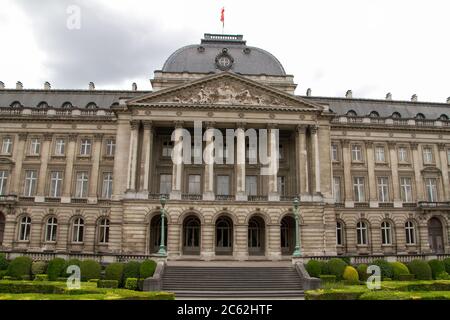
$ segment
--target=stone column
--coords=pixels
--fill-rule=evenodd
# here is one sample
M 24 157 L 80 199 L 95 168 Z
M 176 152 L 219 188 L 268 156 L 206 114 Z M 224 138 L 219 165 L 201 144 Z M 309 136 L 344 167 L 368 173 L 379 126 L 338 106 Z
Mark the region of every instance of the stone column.
M 398 159 L 397 154 L 396 145 L 394 142 L 390 142 L 389 145 L 390 159 L 391 173 L 392 179 L 393 197 L 393 203 L 396 208 L 402 207 L 402 203 L 400 193 L 399 177 L 398 172 Z
M 217 152 L 214 148 L 214 143 L 213 139 L 214 137 L 214 133 L 213 129 L 214 125 L 213 123 L 207 123 L 205 135 L 206 146 L 205 151 L 205 158 L 204 175 L 203 177 L 204 181 L 203 200 L 207 200 L 212 201 L 215 199 L 214 188 L 214 151 Z
M 351 160 L 349 146 L 349 141 L 347 140 L 342 140 L 341 142 L 342 148 L 344 172 L 344 189 L 345 203 L 345 207 L 354 207 L 353 195 L 352 188 L 351 163 Z
M 299 184 L 300 188 L 299 189 L 301 200 L 306 200 L 304 197 L 309 195 L 309 184 L 308 161 L 308 157 L 306 143 L 306 125 L 299 125 L 297 128 L 298 150 L 297 156 L 299 160 L 298 162 L 299 168 L 298 167 L 299 175 Z
M 320 183 L 321 179 L 320 166 L 319 147 L 318 142 L 318 134 L 319 126 L 315 125 L 310 127 L 312 152 L 313 160 L 312 168 L 314 173 L 314 193 L 318 195 L 322 194 L 321 193 Z
M 102 146 L 103 134 L 94 134 L 94 142 L 92 155 L 92 168 L 90 176 L 89 187 L 89 195 L 88 199 L 89 203 L 96 203 L 98 196 L 98 189 L 99 171 L 101 151 Z
M 63 203 L 71 203 L 71 191 L 72 183 L 73 167 L 76 150 L 76 146 L 77 136 L 76 134 L 70 134 L 68 137 L 68 144 L 66 156 L 66 163 L 64 179 L 63 183 L 64 185 L 61 201 Z
M 423 201 L 424 197 L 423 180 L 421 172 L 422 168 L 421 156 L 419 152 L 418 151 L 418 144 L 416 143 L 411 143 L 411 147 L 413 158 L 413 164 L 415 176 L 416 188 L 416 201 Z
M 447 156 L 446 151 L 445 144 L 439 142 L 438 147 L 440 158 L 440 167 L 442 174 L 442 176 L 443 192 L 439 193 L 441 194 L 441 201 L 450 201 L 449 177 L 448 166 Z
M 37 189 L 37 194 L 35 198 L 35 202 L 45 202 L 45 186 L 47 179 L 47 174 L 48 162 L 50 155 L 50 146 L 52 139 L 52 134 L 46 134 L 45 133 L 40 156 L 41 167 L 40 165 Z
M 375 166 L 374 159 L 373 142 L 371 141 L 367 141 L 365 142 L 366 148 L 367 161 L 368 175 L 369 197 L 369 206 L 374 208 L 378 207 L 377 188 L 377 184 L 375 174 Z
M 248 198 L 246 192 L 245 188 L 246 168 L 246 162 L 245 151 L 246 147 L 245 138 L 245 124 L 239 123 L 237 129 L 236 128 L 237 144 L 236 151 L 237 155 L 236 159 L 236 164 L 235 168 L 236 168 L 236 201 L 247 201 Z
M 130 122 L 131 126 L 131 131 L 129 147 L 130 147 L 129 158 L 128 168 L 127 191 L 136 192 L 136 180 L 138 147 L 138 141 L 139 121 L 134 120 Z
M 150 185 L 149 187 L 151 177 L 152 167 L 152 163 L 151 158 L 152 160 L 153 144 L 153 127 L 151 121 L 144 121 L 143 124 L 144 128 L 142 150 L 140 177 L 140 191 L 142 198 L 146 199 L 150 190 Z
M 268 197 L 268 201 L 280 201 L 280 195 L 278 189 L 278 185 L 277 180 L 279 165 L 279 134 L 275 124 L 270 124 L 268 127 L 268 146 L 269 162 Z
M 27 133 L 21 133 L 18 135 L 19 139 L 18 145 L 15 152 L 15 156 L 14 158 L 15 164 L 12 175 L 13 177 L 12 184 L 11 193 L 17 195 L 21 194 L 20 186 L 21 178 L 22 165 L 23 159 L 26 153 L 25 147 L 26 148 Z
M 175 140 L 174 143 L 173 156 L 177 161 L 173 163 L 172 176 L 172 190 L 170 196 L 170 200 L 181 200 L 182 185 L 183 173 L 183 133 L 182 122 L 175 122 L 175 132 L 174 136 Z
M 125 192 L 128 186 L 128 177 L 129 171 L 128 169 L 129 165 L 130 141 L 131 130 L 129 115 L 127 114 L 119 114 L 118 125 L 117 123 L 116 146 L 116 152 L 114 157 L 113 182 L 113 199 L 118 200 L 122 199 Z

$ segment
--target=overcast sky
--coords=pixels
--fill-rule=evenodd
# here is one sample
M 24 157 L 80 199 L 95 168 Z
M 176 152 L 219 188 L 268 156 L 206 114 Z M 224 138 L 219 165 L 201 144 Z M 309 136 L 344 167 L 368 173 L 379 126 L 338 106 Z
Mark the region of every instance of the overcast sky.
M 303 94 L 310 86 L 313 95 L 328 96 L 343 96 L 348 89 L 352 89 L 354 97 L 383 98 L 387 92 L 392 92 L 394 99 L 409 100 L 412 94 L 418 94 L 419 100 L 444 102 L 450 94 L 450 2 L 446 0 L 415 1 L 411 0 L 313 0 L 279 0 L 275 1 L 257 0 L 83 0 L 0 0 L 0 80 L 11 89 L 19 79 L 26 88 L 42 88 L 44 81 L 49 81 L 53 88 L 87 88 L 89 81 L 95 82 L 97 89 L 131 89 L 131 82 L 137 82 L 139 89 L 151 90 L 149 79 L 153 77 L 153 71 L 161 69 L 166 58 L 176 49 L 185 45 L 199 43 L 204 33 L 221 33 L 220 10 L 225 5 L 225 33 L 243 34 L 248 45 L 260 47 L 274 54 L 282 63 L 287 73 L 294 75 L 298 94 Z M 66 9 L 71 5 L 77 5 L 81 11 L 81 29 L 67 29 L 67 21 L 71 16 Z

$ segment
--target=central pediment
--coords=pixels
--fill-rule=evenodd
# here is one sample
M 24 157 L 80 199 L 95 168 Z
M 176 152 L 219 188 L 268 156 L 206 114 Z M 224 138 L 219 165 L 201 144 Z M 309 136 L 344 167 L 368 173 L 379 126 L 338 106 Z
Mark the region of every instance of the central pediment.
M 127 101 L 127 105 L 153 105 L 158 104 L 169 105 L 227 105 L 253 107 L 285 107 L 298 108 L 318 111 L 322 111 L 323 107 L 318 105 L 286 93 L 235 74 L 225 72 L 220 74 L 206 77 L 189 83 L 155 92 L 143 96 L 137 97 Z

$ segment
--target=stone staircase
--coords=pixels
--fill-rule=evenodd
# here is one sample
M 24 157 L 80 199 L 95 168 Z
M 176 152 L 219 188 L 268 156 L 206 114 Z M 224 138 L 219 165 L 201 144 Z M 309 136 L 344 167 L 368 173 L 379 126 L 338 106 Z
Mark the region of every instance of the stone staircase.
M 177 297 L 194 297 L 215 298 L 238 297 L 244 298 L 257 297 L 275 297 L 279 298 L 286 297 L 303 297 L 303 290 L 301 280 L 297 272 L 293 266 L 173 266 L 167 265 L 164 271 L 162 282 L 162 290 L 167 291 L 174 292 Z

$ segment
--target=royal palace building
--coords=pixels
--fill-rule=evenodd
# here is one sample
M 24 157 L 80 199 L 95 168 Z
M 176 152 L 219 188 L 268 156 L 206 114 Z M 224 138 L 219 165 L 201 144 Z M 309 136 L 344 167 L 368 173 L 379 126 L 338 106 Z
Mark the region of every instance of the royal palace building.
M 310 90 L 303 96 L 295 95 L 296 84 L 277 59 L 265 50 L 247 45 L 242 36 L 206 34 L 199 44 L 186 46 L 174 52 L 151 80 L 153 91 L 139 91 L 134 83 L 130 91 L 96 90 L 92 82 L 87 90 L 55 90 L 47 82 L 42 89 L 25 89 L 19 81 L 13 90 L 0 84 L 0 250 L 13 253 L 89 254 L 110 257 L 121 255 L 148 256 L 158 253 L 161 242 L 161 231 L 165 233 L 168 259 L 233 260 L 275 260 L 290 259 L 295 246 L 295 224 L 298 220 L 301 253 L 305 256 L 438 254 L 450 252 L 449 236 L 450 198 L 449 172 L 450 158 L 450 99 L 445 103 L 420 102 L 415 94 L 410 101 L 395 101 L 389 93 L 381 100 L 353 98 L 350 90 L 342 97 L 314 97 Z M 251 132 L 267 132 L 269 150 L 273 150 L 273 138 L 277 136 L 278 160 L 276 173 L 262 174 L 263 166 L 252 148 Z M 214 161 L 207 163 L 194 147 L 206 150 L 217 142 L 216 133 L 225 133 L 232 129 L 233 135 L 221 149 L 214 148 Z M 188 154 L 191 145 L 194 161 L 173 162 L 173 153 Z M 161 195 L 166 196 L 164 229 L 161 228 Z M 300 199 L 299 220 L 294 219 L 293 199 Z M 180 132 L 193 134 L 189 143 Z M 232 161 L 217 161 L 225 156 Z M 194 126 L 201 122 L 201 130 Z

